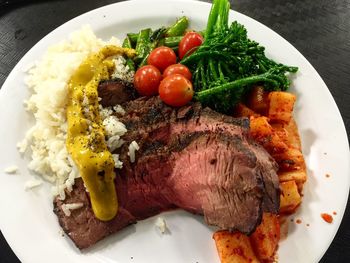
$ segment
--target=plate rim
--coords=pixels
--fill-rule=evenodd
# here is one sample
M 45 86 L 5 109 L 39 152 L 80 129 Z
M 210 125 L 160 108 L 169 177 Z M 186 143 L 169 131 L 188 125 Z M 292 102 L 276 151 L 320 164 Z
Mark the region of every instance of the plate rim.
M 36 44 L 32 46 L 18 62 L 7 77 L 0 90 L 0 101 L 6 94 L 6 90 L 10 87 L 9 83 L 16 71 L 20 70 L 20 67 L 23 62 L 36 48 L 44 43 L 53 36 L 57 34 L 58 31 L 83 18 L 110 7 L 124 5 L 130 5 L 130 3 L 141 2 L 140 0 L 129 0 L 127 1 L 119 2 L 106 5 L 100 7 L 89 11 L 71 19 L 60 25 L 40 39 Z M 326 88 L 327 94 L 330 99 L 330 101 L 335 107 L 338 117 L 341 121 L 340 126 L 341 130 L 345 135 L 347 142 L 347 150 L 349 157 L 349 141 L 346 130 L 345 124 L 338 107 L 330 91 L 320 75 L 313 66 L 297 48 L 279 34 L 267 26 L 256 20 L 244 14 L 231 9 L 230 12 L 238 13 L 240 15 L 265 28 L 289 45 L 289 47 L 295 50 L 306 65 L 307 64 L 312 70 L 314 75 Z M 333 236 L 329 242 L 326 250 L 321 253 L 318 259 L 319 261 L 321 259 L 329 248 L 339 230 L 340 224 L 343 222 L 346 206 L 349 200 L 349 191 L 347 192 L 347 198 L 342 201 L 342 211 L 338 211 L 338 216 L 341 216 L 341 220 L 336 221 L 336 231 L 334 231 Z M 166 2 L 173 2 L 178 4 L 180 2 L 191 2 L 197 5 L 210 6 L 211 3 L 193 0 L 150 0 L 147 4 L 152 5 L 158 3 L 163 4 Z M 20 256 L 21 253 L 13 242 L 9 240 L 8 235 L 4 229 L 0 219 L 1 230 L 5 239 L 18 258 L 21 260 L 27 260 Z M 348 162 L 347 168 L 348 172 L 350 166 Z M 347 186 L 350 190 L 350 185 Z M 40 53 L 43 54 L 44 50 Z

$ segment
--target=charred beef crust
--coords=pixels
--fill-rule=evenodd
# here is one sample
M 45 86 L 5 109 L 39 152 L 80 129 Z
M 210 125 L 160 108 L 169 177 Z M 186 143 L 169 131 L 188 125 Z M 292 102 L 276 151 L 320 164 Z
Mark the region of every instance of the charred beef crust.
M 104 107 L 114 106 L 118 104 L 122 104 L 126 102 L 134 99 L 138 97 L 137 93 L 132 83 L 127 82 L 120 79 L 116 79 L 112 80 L 109 80 L 101 81 L 98 86 L 98 94 L 101 99 L 100 104 Z
M 62 201 L 55 199 L 55 211 L 63 228 L 79 248 L 86 248 L 106 236 L 130 224 L 161 212 L 178 207 L 197 214 L 203 214 L 208 224 L 216 225 L 223 229 L 238 230 L 249 235 L 260 222 L 262 211 L 277 212 L 279 207 L 278 178 L 276 174 L 277 165 L 261 146 L 249 139 L 249 119 L 237 119 L 214 112 L 208 108 L 204 109 L 197 103 L 177 109 L 169 108 L 156 97 L 140 98 L 123 104 L 127 114 L 120 120 L 126 124 L 129 132 L 122 138 L 127 141 L 118 152 L 123 163 L 123 169 L 117 171 L 116 186 L 120 209 L 117 218 L 109 222 L 102 222 L 96 219 L 92 212 L 82 184 L 77 184 L 64 203 L 78 202 L 82 198 L 85 207 L 73 211 L 70 217 L 65 216 L 62 210 Z M 128 155 L 128 146 L 133 139 L 139 144 L 140 150 L 136 152 L 136 162 L 131 164 Z M 75 201 L 76 196 L 81 198 Z

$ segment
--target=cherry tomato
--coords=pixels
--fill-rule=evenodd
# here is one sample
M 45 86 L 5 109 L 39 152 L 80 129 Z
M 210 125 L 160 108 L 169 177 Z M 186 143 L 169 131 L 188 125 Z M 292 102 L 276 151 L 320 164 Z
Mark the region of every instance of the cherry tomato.
M 169 66 L 176 63 L 176 55 L 174 51 L 170 48 L 168 47 L 162 46 L 157 48 L 152 51 L 151 52 L 147 60 L 147 63 L 154 66 L 160 70 L 162 72 Z
M 191 80 L 192 76 L 191 72 L 190 71 L 185 65 L 179 64 L 173 64 L 166 68 L 163 73 L 163 78 L 164 78 L 170 75 L 177 74 L 183 75 L 183 76 L 189 80 Z
M 194 93 L 193 89 L 192 84 L 189 80 L 182 75 L 178 74 L 173 74 L 175 75 L 170 75 L 163 79 L 159 87 L 159 94 L 161 99 L 168 105 L 176 107 L 180 107 L 186 105 L 192 98 Z
M 188 55 L 192 53 L 202 44 L 204 40 L 202 36 L 199 33 L 195 32 L 189 32 L 185 34 L 185 35 L 182 39 L 179 44 L 179 58 L 181 59 L 186 55 Z
M 139 94 L 144 96 L 148 96 L 157 95 L 158 93 L 158 89 L 161 79 L 162 79 L 160 71 L 155 67 L 151 65 L 147 65 L 142 67 L 137 70 L 134 76 L 134 85 Z

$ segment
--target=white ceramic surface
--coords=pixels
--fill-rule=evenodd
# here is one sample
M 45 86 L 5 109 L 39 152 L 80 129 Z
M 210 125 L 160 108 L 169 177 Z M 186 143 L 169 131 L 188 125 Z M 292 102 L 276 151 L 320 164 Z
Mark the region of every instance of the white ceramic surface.
M 202 2 L 188 1 L 159 1 L 124 2 L 100 8 L 78 17 L 64 24 L 45 37 L 26 54 L 10 74 L 0 92 L 0 118 L 1 122 L 0 135 L 0 228 L 16 255 L 24 262 L 73 262 L 115 262 L 152 263 L 165 262 L 169 263 L 188 262 L 212 263 L 219 262 L 212 236 L 212 230 L 204 224 L 202 218 L 179 211 L 170 212 L 162 215 L 166 220 L 171 233 L 162 236 L 156 230 L 154 223 L 157 218 L 151 218 L 128 228 L 106 239 L 91 249 L 82 253 L 76 249 L 68 238 L 61 236 L 57 219 L 52 211 L 52 203 L 48 185 L 32 191 L 24 191 L 24 182 L 31 177 L 26 167 L 27 162 L 21 158 L 16 149 L 16 143 L 23 138 L 25 132 L 32 124 L 31 119 L 23 109 L 22 102 L 29 94 L 23 82 L 25 76 L 23 70 L 29 64 L 40 57 L 48 46 L 66 38 L 70 32 L 78 29 L 85 24 L 90 24 L 97 35 L 102 38 L 107 39 L 114 35 L 122 38 L 126 32 L 135 32 L 144 27 L 156 28 L 161 25 L 171 24 L 178 16 L 187 15 L 190 19 L 192 28 L 201 29 L 205 27 L 210 5 Z M 310 63 L 289 43 L 267 27 L 244 15 L 231 11 L 229 19 L 238 21 L 247 27 L 250 37 L 264 45 L 269 56 L 283 63 L 298 66 L 300 70 L 294 79 L 291 91 L 298 95 L 295 112 L 302 140 L 304 153 L 308 168 L 308 181 L 305 186 L 303 202 L 300 208 L 293 218 L 299 218 L 303 221 L 299 225 L 289 222 L 289 233 L 287 239 L 281 241 L 278 253 L 280 262 L 318 262 L 330 244 L 340 224 L 346 204 L 349 190 L 349 147 L 343 122 L 335 103 L 325 84 Z M 337 211 L 333 224 L 326 224 L 319 215 L 324 212 L 330 213 Z M 4 173 L 4 169 L 12 164 L 20 167 L 20 175 L 9 175 Z M 325 177 L 326 172 L 330 174 L 330 178 Z

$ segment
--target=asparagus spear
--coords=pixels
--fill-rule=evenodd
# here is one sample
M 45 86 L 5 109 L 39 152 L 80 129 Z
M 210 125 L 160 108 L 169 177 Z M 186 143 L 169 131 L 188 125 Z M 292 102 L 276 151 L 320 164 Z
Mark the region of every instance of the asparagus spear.
M 127 58 L 126 60 L 126 64 L 129 68 L 130 70 L 135 71 L 135 66 L 134 62 L 131 58 Z M 127 36 L 124 40 L 122 46 L 122 47 L 127 48 L 132 48 L 132 45 L 129 37 Z
M 151 44 L 150 37 L 151 29 L 149 28 L 145 29 L 143 29 L 139 32 L 137 41 L 136 46 L 136 52 L 137 56 L 135 58 L 135 62 L 139 64 L 140 63 L 145 60 L 145 59 L 148 55 L 150 52 L 151 48 Z
M 185 32 L 185 31 L 188 27 L 189 22 L 187 17 L 185 16 L 184 16 L 180 18 L 171 26 L 170 26 L 166 32 L 166 36 L 171 37 L 178 36 L 182 36 Z

